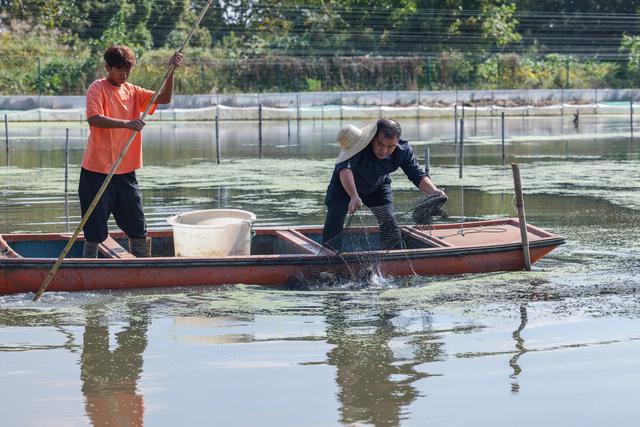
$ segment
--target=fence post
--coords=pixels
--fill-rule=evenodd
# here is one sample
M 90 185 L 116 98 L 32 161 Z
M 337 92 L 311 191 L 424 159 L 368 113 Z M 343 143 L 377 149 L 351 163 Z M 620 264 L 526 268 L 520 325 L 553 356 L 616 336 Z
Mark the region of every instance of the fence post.
M 630 133 L 632 140 L 633 138 L 633 100 L 630 100 Z
M 40 101 L 39 99 L 41 95 L 42 80 L 41 79 L 41 60 L 39 56 L 37 59 L 37 85 L 38 105 L 38 109 L 40 106 Z
M 216 108 L 215 123 L 215 131 L 216 153 L 216 158 L 217 164 L 220 164 L 220 152 L 219 131 L 219 104 Z
M 425 173 L 428 175 L 430 175 L 430 149 L 428 145 L 425 145 Z
M 456 104 L 454 106 L 454 144 L 457 144 L 458 140 L 458 122 L 457 115 L 458 117 L 457 110 L 457 101 Z
M 463 176 L 464 153 L 464 119 L 463 117 L 460 121 L 460 141 L 459 174 L 460 180 Z
M 260 103 L 258 106 L 258 136 L 259 148 L 259 152 L 260 158 L 262 155 L 262 106 Z
M 475 102 L 474 105 L 474 135 L 477 136 L 477 102 Z
M 502 157 L 502 162 L 504 165 L 505 157 L 505 115 L 504 110 L 501 114 L 501 137 Z
M 8 117 L 6 113 L 4 116 L 5 134 L 6 152 L 8 156 L 9 153 L 9 144 L 8 125 Z
M 64 178 L 64 182 L 65 194 L 69 193 L 68 192 L 68 178 L 69 156 L 69 128 L 66 128 L 65 145 L 64 156 L 65 154 L 64 163 L 65 167 Z

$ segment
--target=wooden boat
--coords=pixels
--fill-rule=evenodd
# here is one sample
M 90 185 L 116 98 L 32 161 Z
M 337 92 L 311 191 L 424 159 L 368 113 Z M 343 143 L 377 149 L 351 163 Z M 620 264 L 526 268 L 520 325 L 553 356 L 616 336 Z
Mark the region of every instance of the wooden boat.
M 518 219 L 497 220 L 435 225 L 428 228 L 401 227 L 406 250 L 362 250 L 354 247 L 345 235 L 345 252 L 336 255 L 319 244 L 322 228 L 314 226 L 257 228 L 252 239 L 250 255 L 212 258 L 174 256 L 173 230 L 151 231 L 153 258 L 136 258 L 123 247 L 127 236 L 115 231 L 100 247 L 100 257 L 95 259 L 81 258 L 82 238 L 75 243 L 46 291 L 86 291 L 104 289 L 126 289 L 183 286 L 207 286 L 231 284 L 282 285 L 293 277 L 310 278 L 325 272 L 348 276 L 356 274 L 374 263 L 377 273 L 390 276 L 455 274 L 518 270 L 523 269 L 524 263 Z M 69 239 L 68 234 L 0 234 L 0 294 L 36 292 Z M 531 263 L 535 262 L 565 242 L 563 237 L 527 224 L 530 245 Z M 368 242 L 375 241 L 377 227 L 350 228 L 346 231 L 367 237 Z

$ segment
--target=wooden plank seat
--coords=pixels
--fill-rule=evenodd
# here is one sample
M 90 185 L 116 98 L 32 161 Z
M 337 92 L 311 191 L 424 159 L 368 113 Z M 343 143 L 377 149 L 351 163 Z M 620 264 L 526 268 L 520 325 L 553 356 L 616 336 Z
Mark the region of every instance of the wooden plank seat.
M 430 247 L 451 247 L 452 245 L 440 239 L 428 234 L 424 230 L 420 230 L 415 227 L 411 226 L 402 227 L 402 231 L 407 235 L 413 238 L 426 244 Z
M 281 238 L 289 242 L 303 250 L 305 253 L 312 254 L 318 254 L 322 251 L 330 252 L 329 250 L 303 234 L 293 229 L 287 230 L 280 230 L 275 233 L 277 235 Z
M 108 258 L 125 259 L 133 259 L 138 258 L 123 247 L 112 237 L 108 236 L 106 240 L 99 245 L 98 250 L 101 254 Z

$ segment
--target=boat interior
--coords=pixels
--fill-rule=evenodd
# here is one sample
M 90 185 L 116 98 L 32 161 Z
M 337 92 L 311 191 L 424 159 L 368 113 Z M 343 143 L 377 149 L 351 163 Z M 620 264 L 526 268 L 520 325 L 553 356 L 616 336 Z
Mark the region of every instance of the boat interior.
M 435 225 L 428 228 L 420 228 L 409 226 L 402 226 L 402 239 L 406 250 L 455 247 L 473 247 L 520 242 L 520 230 L 516 220 L 502 220 L 468 223 Z M 286 255 L 333 255 L 332 251 L 321 246 L 322 228 L 317 226 L 301 226 L 288 228 L 280 227 L 254 229 L 251 241 L 251 256 Z M 7 234 L 0 236 L 0 258 L 57 258 L 65 247 L 71 235 L 66 233 L 59 234 Z M 378 227 L 353 227 L 346 230 L 343 241 L 343 253 L 356 252 L 369 252 L 382 250 Z M 136 258 L 128 250 L 128 238 L 121 232 L 114 232 L 99 246 L 99 258 L 123 259 Z M 152 242 L 152 257 L 174 257 L 173 230 L 149 231 Z M 532 226 L 528 225 L 529 240 L 533 241 L 558 236 Z M 82 258 L 83 238 L 79 237 L 68 253 L 67 258 Z

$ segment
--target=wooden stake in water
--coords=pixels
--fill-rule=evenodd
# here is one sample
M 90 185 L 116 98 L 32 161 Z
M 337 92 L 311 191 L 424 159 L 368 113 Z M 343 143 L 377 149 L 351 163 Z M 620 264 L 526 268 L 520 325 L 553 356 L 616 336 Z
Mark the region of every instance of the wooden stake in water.
M 501 137 L 502 157 L 502 162 L 504 165 L 505 159 L 505 114 L 503 111 L 501 114 Z
M 70 229 L 70 224 L 69 205 L 69 197 L 68 193 L 65 193 L 65 203 L 64 201 L 65 207 L 65 231 L 68 233 Z
M 458 142 L 458 120 L 457 118 L 458 114 L 457 103 L 454 107 L 454 144 L 457 144 Z
M 475 103 L 474 108 L 474 135 L 477 136 L 477 103 Z
M 218 107 L 217 107 L 215 119 L 215 133 L 216 153 L 216 158 L 217 164 L 220 164 L 220 152 L 219 131 L 219 112 Z
M 425 173 L 428 175 L 430 175 L 430 149 L 428 145 L 426 145 L 425 148 Z
M 516 201 L 516 205 L 518 213 L 520 231 L 521 233 L 521 239 L 524 261 L 524 266 L 527 271 L 531 270 L 530 250 L 529 245 L 525 212 L 524 202 L 522 189 L 519 168 L 518 164 L 514 163 L 511 164 L 514 182 Z
M 630 133 L 632 140 L 633 138 L 633 100 L 630 100 Z
M 259 104 L 258 109 L 258 136 L 259 148 L 260 158 L 262 154 L 262 106 L 263 105 Z
M 459 170 L 459 178 L 461 179 L 463 176 L 464 153 L 464 119 L 463 117 L 460 121 L 460 143 Z
M 4 116 L 5 134 L 6 149 L 7 157 L 9 154 L 9 144 L 8 125 L 8 118 L 6 113 Z
M 65 162 L 64 160 L 65 168 L 64 180 L 65 184 L 64 186 L 65 190 L 65 194 L 68 193 L 68 178 L 69 156 L 69 130 L 67 127 L 66 131 L 65 144 Z
M 119 155 L 82 219 L 57 260 L 45 278 L 40 288 L 34 297 L 34 301 L 39 300 L 59 269 L 64 259 L 77 239 L 83 227 L 86 223 L 94 210 L 127 152 L 135 137 L 138 131 L 133 130 L 126 144 L 123 147 Z M 140 117 L 141 121 L 145 119 L 149 111 L 156 101 L 162 89 L 175 68 L 175 64 L 170 64 L 157 90 Z M 209 0 L 202 10 L 184 41 L 176 52 L 181 53 L 184 49 L 213 1 Z

